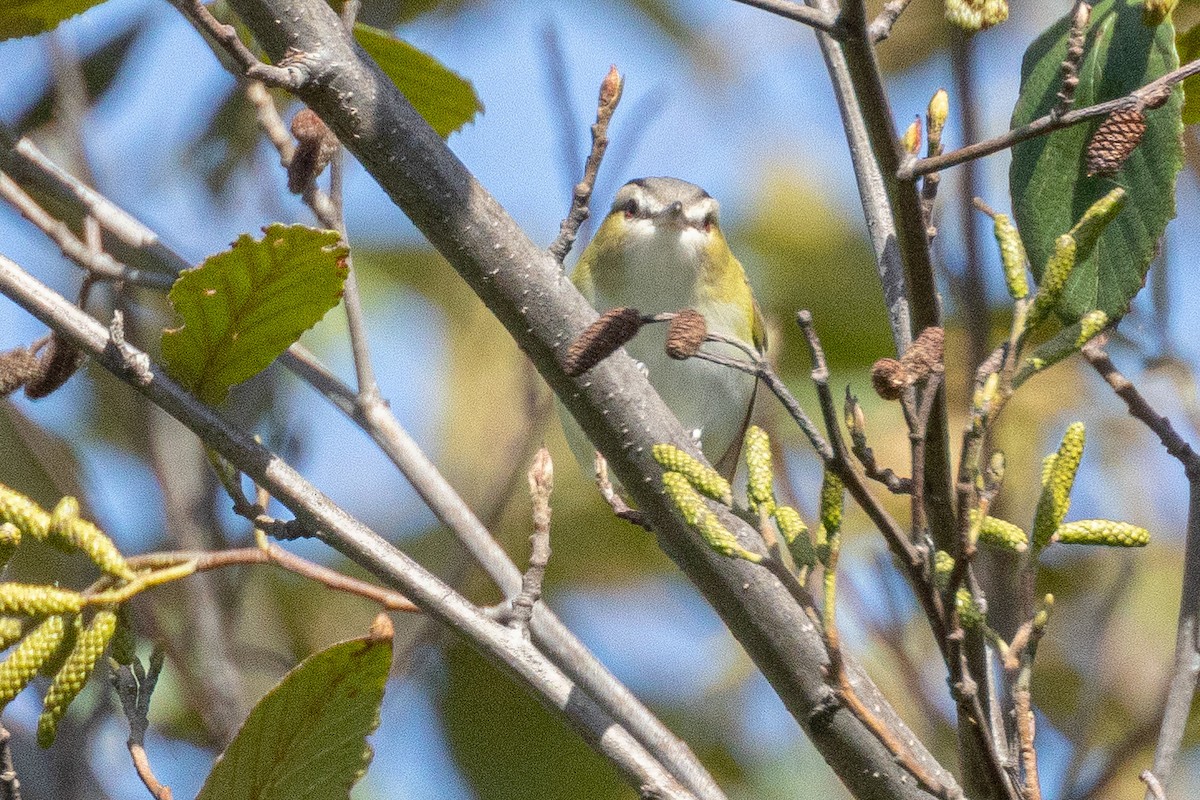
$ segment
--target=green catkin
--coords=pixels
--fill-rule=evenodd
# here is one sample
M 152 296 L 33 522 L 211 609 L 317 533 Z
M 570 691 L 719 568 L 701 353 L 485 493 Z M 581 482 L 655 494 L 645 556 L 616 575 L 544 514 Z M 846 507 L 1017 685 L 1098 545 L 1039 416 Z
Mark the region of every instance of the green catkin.
M 48 586 L 16 583 L 0 583 L 0 614 L 12 614 L 36 617 L 67 613 L 77 613 L 83 607 L 83 596 L 75 591 Z
M 1028 536 L 1020 527 L 1010 522 L 991 516 L 985 516 L 979 526 L 979 541 L 999 549 L 1004 549 L 1018 553 L 1024 552 L 1028 545 Z M 979 512 L 972 512 L 972 522 L 977 518 Z
M 774 517 L 777 527 L 797 567 L 810 569 L 816 566 L 817 560 L 807 526 L 796 509 L 785 505 L 776 506 Z
M 948 552 L 941 550 L 935 551 L 933 568 L 934 570 L 934 581 L 939 591 L 945 591 L 949 585 L 949 579 L 955 564 L 955 559 Z
M 654 458 L 665 470 L 684 475 L 692 486 L 701 493 L 728 506 L 732 505 L 732 491 L 729 482 L 714 469 L 705 465 L 695 458 L 669 443 L 653 444 L 652 453 Z
M 1028 325 L 1032 326 L 1046 317 L 1057 305 L 1058 301 L 1076 262 L 1077 242 L 1071 234 L 1063 234 L 1056 239 L 1054 251 L 1046 263 L 1028 320 Z
M 30 499 L 0 483 L 0 522 L 8 522 L 16 526 L 20 532 L 36 539 L 46 539 L 51 516 Z
M 20 530 L 17 526 L 10 522 L 0 523 L 0 567 L 5 566 L 20 544 L 21 535 Z
M 105 573 L 124 580 L 131 580 L 135 575 L 111 539 L 92 523 L 81 518 L 77 499 L 68 496 L 62 498 L 53 511 L 49 531 L 49 542 L 67 551 L 78 549 L 83 552 Z
M 662 480 L 664 489 L 689 526 L 696 530 L 712 549 L 726 556 L 740 558 L 756 563 L 761 562 L 762 556 L 744 549 L 733 534 L 722 524 L 717 516 L 707 506 L 686 475 L 673 471 L 663 472 Z
M 985 621 L 985 615 L 975 599 L 967 589 L 964 587 L 959 589 L 956 595 L 956 603 L 960 622 L 965 629 L 974 629 L 982 626 Z
M 1101 519 L 1080 521 L 1062 524 L 1055 533 L 1054 540 L 1066 544 L 1100 545 L 1118 547 L 1140 547 L 1148 544 L 1150 536 L 1148 529 L 1127 523 Z
M 55 676 L 44 699 L 43 710 L 38 723 L 37 742 L 44 749 L 53 744 L 58 723 L 70 704 L 83 688 L 117 627 L 117 614 L 110 610 L 101 610 L 95 614 L 89 626 L 77 636 L 75 643 L 64 663 Z
M 1081 459 L 1085 443 L 1085 428 L 1082 422 L 1075 422 L 1068 426 L 1059 448 L 1052 461 L 1048 459 L 1043 462 L 1043 488 L 1035 516 L 1033 536 L 1035 548 L 1040 548 L 1045 546 L 1061 524 L 1070 507 L 1070 494 Z
M 1080 332 L 1075 342 L 1075 347 L 1080 348 L 1102 331 L 1108 324 L 1108 316 L 1104 311 L 1097 309 L 1087 313 L 1079 319 Z
M 0 710 L 15 698 L 36 674 L 42 665 L 53 656 L 64 636 L 66 627 L 64 616 L 55 615 L 48 618 L 28 634 L 0 665 Z
M 1071 230 L 1069 234 L 1074 238 L 1079 248 L 1086 251 L 1092 247 L 1108 225 L 1116 216 L 1124 206 L 1126 195 L 1125 189 L 1116 187 L 1092 204 Z
M 768 514 L 775 513 L 776 503 L 773 490 L 773 469 L 769 437 L 765 431 L 757 426 L 750 426 L 746 433 L 744 443 L 746 454 L 745 459 L 747 466 L 747 495 L 751 510 L 757 511 L 761 510 Z
M 1014 300 L 1024 299 L 1029 293 L 1029 286 L 1026 270 L 1026 253 L 1018 231 L 1007 215 L 998 213 L 994 217 L 994 235 L 1000 251 L 1007 289 Z
M 835 474 L 827 469 L 824 474 L 820 498 L 820 512 L 821 524 L 825 529 L 827 535 L 833 535 L 840 530 L 843 516 L 844 494 L 844 486 L 842 480 Z
M 0 616 L 0 651 L 5 650 L 21 638 L 25 631 L 26 625 L 25 621 L 17 617 L 9 616 Z

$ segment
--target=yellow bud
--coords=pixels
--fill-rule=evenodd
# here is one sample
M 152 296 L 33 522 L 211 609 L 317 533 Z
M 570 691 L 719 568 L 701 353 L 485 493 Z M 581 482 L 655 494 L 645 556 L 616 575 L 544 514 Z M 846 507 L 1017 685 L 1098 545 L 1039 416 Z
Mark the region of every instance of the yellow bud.
M 0 614 L 13 614 L 36 617 L 54 614 L 77 613 L 83 607 L 83 596 L 75 591 L 42 585 L 11 583 L 0 583 Z
M 910 124 L 906 130 L 902 138 L 902 146 L 907 153 L 915 155 L 919 152 L 921 144 L 921 123 L 919 115 Z
M 1026 272 L 1026 253 L 1018 231 L 1007 215 L 997 213 L 994 217 L 994 234 L 1000 250 L 1007 289 L 1013 299 L 1019 300 L 1028 296 L 1029 288 Z
M 686 475 L 673 471 L 667 471 L 662 475 L 663 486 L 666 492 L 689 526 L 696 530 L 713 550 L 727 556 L 740 558 L 757 563 L 762 561 L 761 555 L 745 550 L 730 531 L 722 524 L 717 516 L 707 506 Z
M 705 495 L 728 506 L 732 505 L 732 493 L 730 483 L 716 471 L 678 448 L 668 443 L 658 443 L 653 446 L 652 453 L 656 461 L 666 470 L 684 475 L 692 486 Z
M 135 575 L 122 555 L 110 538 L 97 527 L 79 516 L 80 509 L 77 499 L 64 496 L 56 506 L 51 516 L 48 541 L 66 551 L 82 550 L 103 572 L 128 581 Z
M 746 453 L 745 458 L 747 466 L 747 493 L 750 509 L 756 511 L 760 509 L 769 514 L 774 513 L 776 505 L 773 489 L 773 468 L 769 437 L 765 431 L 757 426 L 750 426 L 746 433 L 744 445 Z
M 949 111 L 948 102 L 948 94 L 944 88 L 939 88 L 929 102 L 927 110 L 927 118 L 928 136 L 931 142 L 936 141 L 940 142 L 941 134 L 947 120 Z
M 56 615 L 48 618 L 26 636 L 0 665 L 0 709 L 7 705 L 29 682 L 37 673 L 42 664 L 53 656 L 65 634 L 65 621 L 62 616 Z
M 37 740 L 40 747 L 47 748 L 53 743 L 58 722 L 66 711 L 69 705 L 83 688 L 113 635 L 117 622 L 116 613 L 110 610 L 103 610 L 96 613 L 88 627 L 77 636 L 75 643 L 62 666 L 57 672 L 44 698 L 42 714 L 39 718 Z
M 1083 544 L 1126 547 L 1144 547 L 1149 541 L 1149 530 L 1127 523 L 1100 519 L 1080 521 L 1062 524 L 1054 534 L 1054 540 L 1066 544 Z
M 1108 315 L 1103 311 L 1098 309 L 1089 312 L 1079 319 L 1080 331 L 1075 343 L 1076 348 L 1080 348 L 1103 330 L 1108 324 Z
M 1020 553 L 1026 551 L 1028 544 L 1028 538 L 1025 532 L 1018 526 L 1010 522 L 991 516 L 985 516 L 979 526 L 979 540 L 994 547 Z M 978 516 L 978 511 L 971 511 L 971 517 L 974 521 Z
M 0 483 L 0 521 L 8 522 L 16 526 L 20 532 L 37 539 L 45 539 L 49 527 L 50 515 L 30 499 Z
M 1068 427 L 1053 461 L 1047 470 L 1044 462 L 1043 475 L 1043 489 L 1036 512 L 1033 535 L 1035 548 L 1044 547 L 1061 524 L 1070 507 L 1070 494 L 1081 459 L 1085 443 L 1085 429 L 1083 423 L 1075 422 Z

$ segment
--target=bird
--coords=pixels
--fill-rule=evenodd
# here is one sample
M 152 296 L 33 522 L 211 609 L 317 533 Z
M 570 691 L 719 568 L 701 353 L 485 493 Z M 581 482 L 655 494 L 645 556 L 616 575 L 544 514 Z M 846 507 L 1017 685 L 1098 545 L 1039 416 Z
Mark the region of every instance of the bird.
M 703 315 L 708 331 L 736 339 L 763 355 L 767 344 L 763 318 L 743 268 L 730 249 L 719 225 L 719 203 L 698 185 L 673 177 L 646 177 L 629 181 L 617 191 L 611 209 L 580 257 L 571 278 L 574 284 L 600 313 L 616 307 L 634 307 L 645 315 L 692 309 Z M 698 442 L 707 459 L 728 479 L 734 474 L 756 393 L 756 376 L 700 359 L 675 360 L 666 354 L 666 325 L 648 325 L 626 347 L 628 354 L 641 364 L 652 386 Z M 731 344 L 710 342 L 703 345 L 704 351 L 745 361 L 747 355 Z M 568 436 L 582 464 L 587 462 L 576 443 L 581 433 L 572 421 L 567 424 Z

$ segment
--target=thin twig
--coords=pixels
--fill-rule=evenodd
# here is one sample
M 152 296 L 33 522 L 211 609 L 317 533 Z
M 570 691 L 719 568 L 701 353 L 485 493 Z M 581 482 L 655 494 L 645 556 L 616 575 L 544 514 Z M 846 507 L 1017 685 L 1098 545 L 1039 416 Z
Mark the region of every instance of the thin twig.
M 530 537 L 531 549 L 528 568 L 523 575 L 521 592 L 512 602 L 513 624 L 522 629 L 527 629 L 534 607 L 541 598 L 543 577 L 551 554 L 550 543 L 550 531 L 551 513 L 549 500 L 553 489 L 553 464 L 548 450 L 543 446 L 536 455 L 528 474 L 529 488 L 532 504 L 533 531 Z
M 194 25 L 217 42 L 241 69 L 245 77 L 260 81 L 266 85 L 289 89 L 293 91 L 303 88 L 310 78 L 309 69 L 303 64 L 303 60 L 298 53 L 281 67 L 264 63 L 242 42 L 233 26 L 224 24 L 215 18 L 202 0 L 171 0 L 172 4 Z
M 737 2 L 760 9 L 787 19 L 811 26 L 816 29 L 835 36 L 840 33 L 836 19 L 826 12 L 812 8 L 791 0 L 734 0 Z
M 1061 87 L 1058 93 L 1058 102 L 1052 113 L 1060 116 L 1070 110 L 1074 102 L 1074 97 L 1079 81 L 1078 70 L 1084 54 L 1085 37 L 1092 9 L 1090 0 L 1076 0 L 1071 16 L 1072 23 L 1067 38 L 1067 53 L 1060 67 Z
M 144 739 L 148 724 L 149 704 L 164 662 L 163 652 L 156 647 L 150 656 L 149 671 L 145 671 L 140 661 L 136 657 L 131 665 L 120 667 L 112 673 L 113 686 L 120 700 L 130 728 L 127 744 L 136 772 L 152 796 L 157 800 L 172 800 L 172 790 L 160 782 L 154 774 L 144 747 Z
M 1200 59 L 1196 59 L 1123 96 L 1059 115 L 1051 113 L 996 137 L 968 145 L 940 156 L 913 160 L 900 167 L 896 175 L 903 181 L 999 152 L 1022 142 L 1114 112 L 1144 104 L 1149 99 L 1158 97 L 1192 75 L 1200 74 Z
M 1188 516 L 1186 526 L 1184 567 L 1173 671 L 1155 753 L 1153 773 L 1168 781 L 1182 742 L 1200 671 L 1200 456 L 1174 429 L 1169 419 L 1157 413 L 1141 394 L 1133 383 L 1118 370 L 1104 350 L 1105 336 L 1095 338 L 1082 348 L 1082 354 L 1125 403 L 1131 416 L 1145 424 L 1160 440 L 1168 453 L 1183 465 L 1189 488 Z M 1150 788 L 1146 797 L 1154 798 Z
M 877 44 L 890 36 L 893 26 L 909 4 L 910 0 L 888 0 L 880 12 L 871 23 L 868 30 L 872 43 Z
M 1148 795 L 1155 800 L 1167 800 L 1165 792 L 1160 782 L 1154 773 L 1150 770 L 1144 770 L 1138 777 L 1146 784 Z
M 11 734 L 4 726 L 0 724 L 0 796 L 5 800 L 21 800 L 20 781 L 14 766 L 10 745 Z
M 548 252 L 561 264 L 571 250 L 580 227 L 590 214 L 589 205 L 598 171 L 608 144 L 607 129 L 621 97 L 624 79 L 613 65 L 600 85 L 595 122 L 591 127 L 592 146 L 585 164 L 583 176 L 574 189 L 571 207 L 566 218 L 562 221 L 558 235 L 548 248 Z

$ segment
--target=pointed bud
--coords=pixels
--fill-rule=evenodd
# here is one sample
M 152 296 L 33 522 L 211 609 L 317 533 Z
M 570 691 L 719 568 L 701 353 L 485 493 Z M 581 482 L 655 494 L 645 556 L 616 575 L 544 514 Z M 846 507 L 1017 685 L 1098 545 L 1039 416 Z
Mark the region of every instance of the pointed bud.
M 598 103 L 598 108 L 611 114 L 619 102 L 623 89 L 623 79 L 615 65 L 611 65 L 609 70 L 600 87 Z
M 1054 541 L 1066 544 L 1100 545 L 1118 547 L 1140 547 L 1148 544 L 1150 535 L 1147 529 L 1127 523 L 1099 519 L 1065 523 L 1058 528 L 1054 535 Z
M 903 135 L 901 144 L 905 152 L 914 155 L 919 154 L 921 143 L 921 133 L 922 127 L 920 118 L 918 115 L 910 124 Z
M 730 483 L 714 469 L 709 467 L 685 452 L 668 443 L 658 443 L 653 446 L 652 454 L 656 461 L 666 470 L 681 474 L 686 478 L 692 486 L 703 494 L 728 506 L 732 506 L 732 493 Z
M 929 102 L 927 110 L 927 117 L 928 137 L 931 145 L 940 143 L 942 132 L 948 118 L 949 107 L 948 102 L 948 92 L 943 88 L 939 88 Z

